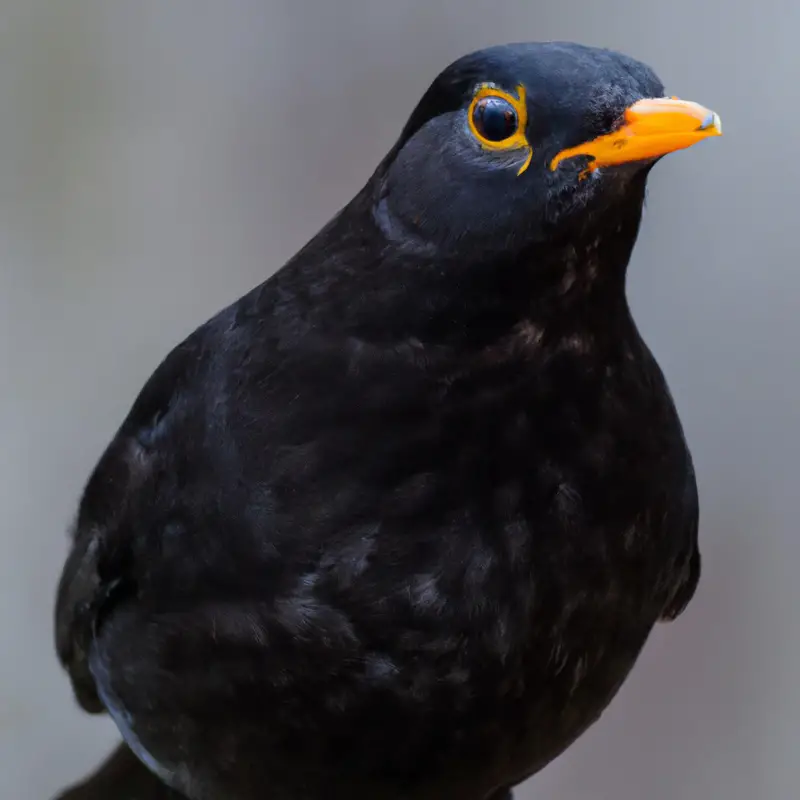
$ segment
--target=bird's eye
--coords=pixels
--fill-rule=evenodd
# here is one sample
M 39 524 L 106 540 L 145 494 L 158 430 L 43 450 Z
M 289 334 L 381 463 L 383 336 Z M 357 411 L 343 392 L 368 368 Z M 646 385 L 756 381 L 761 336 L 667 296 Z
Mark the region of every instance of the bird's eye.
M 467 119 L 472 134 L 484 150 L 495 151 L 519 151 L 523 154 L 521 158 L 518 174 L 522 174 L 530 165 L 533 151 L 526 137 L 527 115 L 526 95 L 524 86 L 518 85 L 516 96 L 490 84 L 482 84 L 477 88 L 469 108 Z
M 480 99 L 474 106 L 472 116 L 476 131 L 485 139 L 491 142 L 499 143 L 513 136 L 519 128 L 519 119 L 515 108 L 508 100 L 497 96 L 488 96 Z

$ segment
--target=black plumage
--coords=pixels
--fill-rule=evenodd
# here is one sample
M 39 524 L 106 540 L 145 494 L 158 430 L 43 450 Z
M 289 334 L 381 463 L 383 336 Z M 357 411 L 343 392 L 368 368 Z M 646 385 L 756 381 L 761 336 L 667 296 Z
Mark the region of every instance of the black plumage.
M 651 69 L 621 54 L 568 44 L 500 46 L 465 57 L 445 70 L 426 93 L 396 144 L 361 192 L 298 254 L 266 282 L 204 324 L 167 356 L 143 389 L 85 487 L 57 597 L 57 648 L 84 709 L 110 712 L 131 749 L 160 779 L 193 800 L 487 799 L 543 768 L 597 719 L 623 683 L 656 621 L 676 617 L 694 594 L 700 571 L 697 492 L 692 462 L 665 379 L 634 325 L 625 296 L 625 273 L 638 231 L 651 159 L 583 172 L 592 160 L 582 155 L 551 168 L 557 153 L 617 130 L 630 105 L 665 93 Z M 501 93 L 473 115 L 489 134 L 501 137 L 525 116 L 524 145 L 500 150 L 477 143 L 468 118 L 477 86 Z M 524 106 L 509 108 L 502 95 L 522 96 Z

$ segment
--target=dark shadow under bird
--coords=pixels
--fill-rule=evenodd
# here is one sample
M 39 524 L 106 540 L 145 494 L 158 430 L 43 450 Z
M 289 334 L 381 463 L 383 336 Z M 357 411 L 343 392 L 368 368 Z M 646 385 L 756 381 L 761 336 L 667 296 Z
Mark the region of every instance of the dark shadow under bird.
M 361 192 L 281 270 L 195 331 L 167 356 L 143 388 L 84 488 L 56 603 L 57 649 L 83 708 L 111 714 L 127 744 L 104 770 L 66 798 L 90 800 L 113 784 L 116 799 L 138 780 L 143 798 L 169 797 L 168 786 L 191 800 L 485 800 L 497 797 L 550 762 L 597 720 L 627 677 L 656 621 L 675 618 L 691 599 L 700 575 L 697 492 L 692 462 L 666 381 L 634 324 L 625 295 L 625 275 L 640 225 L 648 172 L 661 156 L 720 133 L 719 117 L 696 104 L 669 98 L 649 67 L 614 52 L 561 43 L 505 45 L 466 56 L 447 68 L 424 95 L 395 145 Z

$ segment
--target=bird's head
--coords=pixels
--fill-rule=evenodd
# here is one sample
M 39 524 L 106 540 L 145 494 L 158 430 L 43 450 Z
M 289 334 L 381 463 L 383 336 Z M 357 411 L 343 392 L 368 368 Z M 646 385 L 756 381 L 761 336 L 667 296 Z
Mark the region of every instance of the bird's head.
M 701 105 L 665 96 L 664 88 L 650 67 L 616 52 L 566 43 L 538 43 L 499 46 L 473 53 L 454 62 L 437 77 L 411 116 L 394 150 L 381 168 L 376 214 L 386 231 L 435 246 L 443 256 L 449 251 L 485 253 L 489 251 L 508 253 L 531 244 L 569 238 L 599 212 L 626 202 L 641 213 L 647 169 L 660 157 L 722 133 L 718 116 Z

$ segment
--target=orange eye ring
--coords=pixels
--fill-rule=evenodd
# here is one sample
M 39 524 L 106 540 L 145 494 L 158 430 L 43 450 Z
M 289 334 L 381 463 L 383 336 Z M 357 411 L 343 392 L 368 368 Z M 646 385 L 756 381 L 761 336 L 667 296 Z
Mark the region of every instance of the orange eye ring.
M 490 84 L 482 84 L 477 90 L 468 109 L 468 123 L 473 136 L 485 150 L 497 152 L 525 149 L 529 152 L 526 159 L 518 171 L 518 175 L 522 174 L 530 164 L 533 152 L 527 139 L 525 133 L 527 122 L 527 109 L 525 88 L 521 84 L 516 88 L 519 95 L 515 96 Z M 476 121 L 477 112 L 482 103 L 492 100 L 498 100 L 510 106 L 516 116 L 516 126 L 512 133 L 508 136 L 499 140 L 493 140 L 484 135 L 478 128 Z

